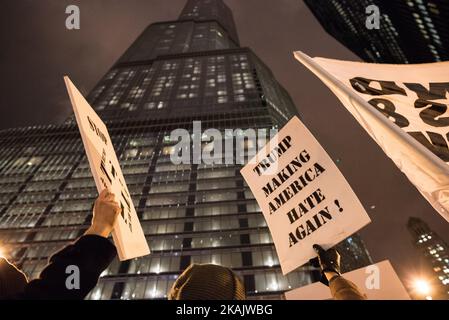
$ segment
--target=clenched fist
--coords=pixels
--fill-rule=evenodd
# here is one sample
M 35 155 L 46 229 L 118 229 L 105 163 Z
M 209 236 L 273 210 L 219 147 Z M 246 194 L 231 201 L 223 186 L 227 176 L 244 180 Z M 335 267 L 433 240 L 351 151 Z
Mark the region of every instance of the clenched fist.
M 100 194 L 94 204 L 92 224 L 85 234 L 93 234 L 105 237 L 107 238 L 113 229 L 116 220 L 121 211 L 119 204 L 115 200 L 115 196 L 108 189 L 104 189 Z

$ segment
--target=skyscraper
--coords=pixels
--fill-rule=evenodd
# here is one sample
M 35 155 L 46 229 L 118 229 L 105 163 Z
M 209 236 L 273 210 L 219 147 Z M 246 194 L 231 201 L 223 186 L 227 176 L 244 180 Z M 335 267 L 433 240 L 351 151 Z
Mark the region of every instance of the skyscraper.
M 279 298 L 282 292 L 311 282 L 312 278 L 307 265 L 283 277 L 270 234 L 256 201 L 240 174 L 241 164 L 207 164 L 203 163 L 173 164 L 170 158 L 176 142 L 169 136 L 173 129 L 184 128 L 193 136 L 193 121 L 201 121 L 202 129 L 214 128 L 222 132 L 226 129 L 238 129 L 231 135 L 223 135 L 223 147 L 230 139 L 234 148 L 225 151 L 224 158 L 235 158 L 236 143 L 243 143 L 247 149 L 252 147 L 249 141 L 236 139 L 248 128 L 269 130 L 284 125 L 297 111 L 289 95 L 278 83 L 269 69 L 250 49 L 240 47 L 232 12 L 221 0 L 188 0 L 178 20 L 151 24 L 116 62 L 88 96 L 88 100 L 107 125 L 135 206 L 152 251 L 149 256 L 122 262 L 115 260 L 103 275 L 98 285 L 89 295 L 89 299 L 120 299 L 163 298 L 179 274 L 191 263 L 218 263 L 233 268 L 243 279 L 249 296 Z M 0 161 L 0 238 L 2 250 L 32 278 L 39 274 L 51 253 L 82 234 L 90 223 L 92 206 L 97 193 L 74 118 L 70 117 L 64 124 L 11 129 L 0 131 L 2 154 Z M 200 136 L 202 148 L 216 148 L 204 132 Z
M 419 63 L 449 60 L 449 35 L 447 24 L 449 17 L 449 2 L 442 0 L 425 1 L 421 0 L 397 0 L 393 1 L 379 0 L 361 0 L 357 1 L 345 0 L 303 0 L 327 32 L 366 62 L 391 63 Z M 373 11 L 366 12 L 366 8 L 373 5 L 378 6 L 380 15 L 379 29 L 367 29 L 366 24 L 367 17 L 371 15 Z
M 432 284 L 432 289 L 431 296 L 434 298 L 445 299 L 449 299 L 449 246 L 440 236 L 430 229 L 428 225 L 419 218 L 411 217 L 408 222 L 407 227 L 412 236 L 414 246 L 419 250 L 424 263 L 423 272 L 429 279 Z
M 373 263 L 370 255 L 362 239 L 358 233 L 356 233 L 339 243 L 336 248 L 341 255 L 341 269 L 342 273 L 344 273 L 360 268 L 364 267 Z

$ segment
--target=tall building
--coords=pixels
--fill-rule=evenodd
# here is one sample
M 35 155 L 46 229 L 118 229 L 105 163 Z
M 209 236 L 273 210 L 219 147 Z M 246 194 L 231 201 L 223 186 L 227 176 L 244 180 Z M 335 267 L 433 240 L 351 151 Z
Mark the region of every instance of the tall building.
M 419 218 L 411 217 L 408 222 L 407 226 L 409 231 L 412 236 L 414 246 L 419 250 L 423 261 L 423 274 L 428 277 L 429 280 L 432 285 L 432 292 L 429 294 L 434 298 L 445 299 L 449 299 L 449 246 L 440 236 L 430 229 L 428 225 Z
M 327 32 L 366 62 L 391 63 L 420 63 L 449 60 L 449 31 L 447 27 L 447 22 L 449 18 L 449 2 L 442 0 L 397 0 L 393 1 L 381 0 L 303 0 Z M 380 9 L 379 29 L 367 29 L 366 24 L 367 17 L 373 12 L 366 13 L 366 7 L 375 5 Z
M 116 62 L 88 96 L 88 100 L 107 125 L 135 206 L 152 252 L 149 256 L 122 262 L 115 260 L 102 276 L 98 285 L 89 295 L 89 299 L 163 299 L 179 274 L 191 263 L 216 263 L 233 268 L 244 281 L 249 298 L 280 298 L 283 291 L 310 283 L 313 278 L 307 265 L 285 276 L 281 274 L 279 263 L 268 228 L 253 195 L 240 174 L 241 164 L 215 164 L 193 163 L 174 165 L 170 159 L 176 142 L 169 137 L 172 130 L 184 127 L 193 135 L 193 121 L 201 121 L 202 129 L 265 129 L 261 136 L 267 135 L 270 129 L 283 126 L 297 111 L 289 95 L 278 83 L 269 69 L 250 49 L 240 47 L 232 12 L 221 0 L 188 0 L 178 20 L 151 24 Z M 2 250 L 32 278 L 36 277 L 45 265 L 50 254 L 82 234 L 90 224 L 92 205 L 97 193 L 74 118 L 70 117 L 64 124 L 11 129 L 0 131 L 0 238 Z M 236 130 L 234 135 L 223 135 L 223 147 L 231 140 L 233 147 L 223 157 L 235 157 L 237 142 L 251 149 L 250 142 L 238 139 L 244 132 Z M 202 148 L 212 148 L 207 134 L 201 134 Z
M 356 233 L 339 243 L 336 247 L 341 256 L 341 272 L 344 273 L 367 266 L 367 265 L 374 264 L 364 242 L 358 233 Z

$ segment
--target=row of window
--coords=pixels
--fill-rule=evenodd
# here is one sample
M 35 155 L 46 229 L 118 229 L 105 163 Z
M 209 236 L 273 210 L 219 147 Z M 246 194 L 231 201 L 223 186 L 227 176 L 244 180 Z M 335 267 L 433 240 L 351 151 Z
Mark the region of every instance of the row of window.
M 46 192 L 35 192 L 38 191 L 43 191 L 53 187 L 60 186 L 61 182 L 53 183 L 55 182 L 42 183 L 42 189 L 37 191 L 39 184 L 33 184 L 30 188 L 34 192 L 24 192 L 17 195 L 13 193 L 0 194 L 0 204 L 7 204 L 14 199 L 13 205 L 19 204 L 43 202 L 49 202 L 55 197 L 54 190 L 50 190 Z M 71 180 L 66 187 L 67 191 L 62 192 L 59 196 L 59 200 L 75 200 L 92 199 L 98 196 L 94 180 L 90 179 L 81 179 Z M 154 181 L 150 188 L 149 194 L 174 193 L 189 192 L 189 181 L 173 183 L 156 183 L 159 181 Z M 201 191 L 224 189 L 235 189 L 237 185 L 235 180 L 199 180 L 196 184 L 196 190 Z M 133 183 L 137 182 L 141 185 L 136 185 L 128 183 L 128 178 L 126 181 L 129 186 L 129 191 L 131 195 L 135 196 L 136 200 L 142 195 L 143 183 L 147 177 L 140 175 L 134 175 L 135 179 L 130 179 Z M 203 193 L 198 194 L 198 202 L 211 201 L 220 201 L 218 200 L 207 200 L 214 195 Z M 247 198 L 252 198 L 250 194 Z
M 256 267 L 271 267 L 279 264 L 278 258 L 274 248 L 253 248 L 249 252 L 248 249 L 236 250 L 231 251 L 223 250 L 208 253 L 194 254 L 190 256 L 191 263 L 204 264 L 216 264 L 231 268 Z M 154 254 L 132 260 L 125 274 L 142 274 L 153 273 L 157 274 L 164 273 L 180 273 L 181 259 L 179 255 L 159 256 Z M 37 278 L 48 261 L 45 259 L 23 260 L 22 269 L 30 280 Z M 119 275 L 120 261 L 116 258 L 102 274 L 101 276 Z M 35 257 L 37 254 L 30 252 L 26 257 Z M 246 259 L 246 264 L 243 263 Z
M 26 186 L 26 191 L 47 190 L 56 190 L 60 185 L 60 181 L 66 178 L 69 172 L 73 169 L 75 161 L 77 161 L 80 156 L 76 154 L 60 155 L 50 157 L 40 166 L 38 171 L 34 174 L 31 182 Z M 130 149 L 126 149 L 121 155 L 121 161 L 122 169 L 125 175 L 142 174 L 146 174 L 148 171 L 149 162 L 146 158 L 154 154 L 153 147 L 143 147 L 150 142 L 153 143 L 155 138 L 151 137 L 127 139 L 119 136 L 117 144 L 124 143 L 131 146 L 137 146 Z M 173 146 L 165 146 L 162 150 L 157 163 L 156 169 L 156 173 L 164 172 L 181 171 L 191 170 L 189 165 L 174 165 L 169 158 L 162 155 L 169 155 L 173 153 L 175 149 Z M 0 177 L 0 184 L 7 184 L 0 192 L 17 192 L 19 185 L 8 185 L 11 183 L 19 183 L 25 181 L 29 176 L 21 175 L 4 176 Z M 77 166 L 72 176 L 74 178 L 92 178 L 88 162 L 85 160 Z M 31 166 L 37 166 L 44 157 L 24 157 L 16 160 L 20 162 L 30 163 Z M 224 165 L 222 171 L 213 173 L 199 172 L 200 178 L 203 174 L 207 177 L 216 175 L 218 177 L 227 175 Z M 210 153 L 212 153 L 214 143 L 205 143 L 203 148 L 212 148 Z M 243 141 L 245 148 L 250 148 L 247 141 Z M 200 164 L 199 167 L 201 169 L 204 164 Z M 232 172 L 229 171 L 229 175 L 233 176 Z M 221 165 L 215 165 L 218 169 Z M 68 187 L 72 187 L 71 182 Z M 212 158 L 215 159 L 215 153 Z M 171 142 L 169 138 L 168 142 Z
M 215 104 L 222 104 L 232 100 L 238 102 L 244 101 L 250 96 L 258 97 L 255 90 L 255 83 L 252 75 L 249 71 L 248 59 L 246 54 L 237 54 L 237 55 L 191 58 L 166 61 L 157 61 L 151 66 L 127 68 L 111 71 L 112 77 L 107 76 L 94 92 L 93 97 L 95 101 L 93 103 L 97 110 L 118 106 L 119 108 L 134 111 L 141 105 L 146 109 L 165 109 L 169 104 L 182 106 L 173 97 L 180 100 L 200 98 L 199 89 L 203 85 L 205 89 L 204 98 L 215 97 Z M 203 42 L 205 38 L 203 33 L 196 33 L 193 40 Z M 231 72 L 227 72 L 227 65 L 231 66 Z M 214 27 L 215 34 L 219 34 Z
M 162 299 L 167 297 L 167 292 L 172 286 L 176 278 L 176 277 L 169 281 L 166 277 L 161 278 L 151 279 L 138 279 L 140 280 L 131 279 L 125 282 L 123 291 L 121 295 L 117 297 L 113 296 L 113 290 L 116 284 L 114 281 L 100 281 L 99 283 L 86 298 L 88 300 L 108 300 L 112 298 L 125 300 L 134 299 Z
M 123 289 L 119 296 L 119 292 L 114 292 L 114 288 L 120 287 L 115 285 L 117 281 L 105 280 L 101 281 L 93 291 L 88 295 L 87 299 L 99 300 L 103 299 L 107 300 L 112 298 L 125 300 L 132 299 L 162 299 L 166 298 L 169 291 L 176 280 L 177 276 L 157 276 L 159 277 L 130 278 L 123 282 Z M 310 274 L 305 272 L 292 272 L 285 276 L 282 275 L 280 271 L 259 271 L 253 273 L 255 286 L 253 291 L 247 289 L 249 294 L 260 294 L 266 292 L 268 293 L 280 291 L 285 291 L 311 283 L 312 279 Z
M 196 232 L 201 231 L 222 230 L 231 229 L 236 229 L 240 228 L 239 221 L 243 216 L 237 217 L 224 217 L 211 219 L 195 220 L 191 222 L 192 225 L 188 231 L 192 231 Z M 165 221 L 158 223 L 154 222 L 142 222 L 142 227 L 146 235 L 147 234 L 155 234 L 178 233 L 184 232 L 186 227 L 186 221 L 177 221 L 177 223 L 169 223 Z M 249 228 L 266 227 L 265 221 L 262 215 L 255 215 L 247 217 Z
M 190 245 L 193 248 L 215 248 L 233 246 L 242 246 L 242 239 L 248 244 L 272 244 L 272 239 L 270 233 L 266 230 L 253 230 L 248 232 L 232 231 L 224 231 L 220 234 L 216 233 L 206 234 L 195 234 L 191 236 L 192 239 Z M 153 236 L 149 238 L 150 247 L 154 250 L 159 251 L 186 250 L 189 248 L 184 247 L 183 238 L 176 235 L 170 238 Z
M 190 172 L 186 171 L 167 171 L 154 173 L 152 177 L 153 185 L 151 186 L 150 193 L 181 192 L 188 191 L 188 182 L 190 179 Z M 58 191 L 64 181 L 58 180 L 50 181 L 28 182 L 23 191 L 18 197 L 16 203 L 36 202 L 47 201 L 53 198 L 54 192 Z M 224 180 L 221 178 L 231 177 L 235 177 L 236 171 L 233 167 L 211 170 L 199 170 L 197 173 L 197 179 L 210 179 L 206 181 L 198 180 L 196 184 L 198 190 L 206 190 L 228 188 L 235 188 L 236 184 L 235 180 Z M 90 176 L 86 178 L 80 178 L 70 179 L 65 187 L 66 190 L 81 189 L 79 193 L 86 193 L 91 194 L 95 187 L 95 182 L 91 176 L 89 170 L 84 170 L 82 176 Z M 147 165 L 143 167 L 135 167 L 125 170 L 126 174 L 125 180 L 131 191 L 134 184 L 139 189 L 146 182 L 148 169 Z M 11 184 L 2 186 L 2 193 L 0 193 L 0 204 L 5 204 L 15 197 L 19 189 L 19 184 L 13 185 Z M 172 165 L 161 164 L 160 167 L 168 168 Z M 177 181 L 177 183 L 166 183 L 171 181 Z M 39 191 L 48 193 L 36 193 Z M 138 172 L 146 173 L 140 175 Z M 209 180 L 216 178 L 220 180 Z M 83 198 L 81 196 L 75 198 Z
M 221 233 L 199 234 L 195 234 L 191 236 L 190 247 L 194 249 L 205 248 L 217 248 L 234 246 L 238 247 L 243 245 L 272 244 L 272 238 L 267 229 L 262 230 L 241 231 L 224 231 Z M 150 247 L 153 251 L 171 251 L 188 250 L 186 243 L 182 237 L 177 235 L 166 237 L 159 237 L 153 236 L 148 239 Z M 46 258 L 61 248 L 61 244 L 41 243 L 32 243 L 24 249 L 26 249 L 23 258 Z M 62 233 L 58 234 L 58 239 L 65 238 L 64 240 L 68 240 L 75 239 L 79 233 L 75 230 L 66 234 Z M 8 254 L 13 259 L 22 258 L 17 256 L 22 249 L 21 247 L 13 247 Z M 41 231 L 43 235 L 37 236 L 43 239 L 49 238 L 49 240 L 53 239 L 54 231 L 45 232 Z
M 142 228 L 145 234 L 149 235 L 164 234 L 181 234 L 184 232 L 203 232 L 219 230 L 236 229 L 240 228 L 239 219 L 247 218 L 245 227 L 250 228 L 262 228 L 266 227 L 266 222 L 262 215 L 254 215 L 248 216 L 241 215 L 230 217 L 219 217 L 212 219 L 197 219 L 185 218 L 188 220 L 177 220 L 171 223 L 167 221 L 156 222 L 152 221 L 141 221 Z M 47 229 L 47 230 L 36 231 L 32 241 L 68 240 L 75 239 L 80 233 L 81 229 Z M 5 231 L 0 234 L 0 242 L 7 243 L 22 243 L 27 237 L 29 233 L 17 231 Z M 70 221 L 84 225 L 87 216 L 69 217 Z M 52 225 L 52 220 L 57 220 L 54 215 L 50 215 L 44 220 L 43 225 L 48 226 Z
M 52 171 L 50 172 L 43 172 L 34 174 L 32 181 L 27 184 L 25 191 L 41 191 L 45 190 L 54 191 L 58 189 L 63 181 L 67 176 L 70 171 Z M 167 181 L 166 178 L 172 176 L 171 180 L 180 175 L 185 176 L 188 174 L 176 174 L 177 172 L 190 171 L 192 165 L 186 164 L 182 164 L 176 165 L 170 162 L 162 162 L 156 165 L 155 171 L 156 181 Z M 91 172 L 89 168 L 77 168 L 72 175 L 74 179 L 69 181 L 67 188 L 77 188 L 93 186 L 94 184 Z M 144 181 L 144 177 L 135 177 L 132 175 L 148 175 L 149 163 L 146 162 L 142 165 L 122 165 L 122 171 L 128 184 L 128 178 L 131 184 L 136 181 Z M 199 170 L 197 174 L 198 179 L 206 179 L 228 177 L 232 177 L 236 176 L 236 167 L 231 166 L 218 169 L 210 170 Z M 8 185 L 2 185 L 2 193 L 11 192 L 17 192 L 19 188 L 20 176 L 14 176 L 12 177 L 3 177 L 4 183 L 16 183 Z M 23 175 L 22 180 L 24 181 L 27 177 Z
M 31 215 L 22 215 L 19 213 L 26 213 L 25 207 L 21 208 L 16 215 L 5 215 L 0 218 L 0 225 L 3 228 L 30 228 L 35 227 L 38 220 L 42 217 L 42 213 L 45 208 L 44 206 L 30 206 L 28 208 L 36 209 L 38 207 L 40 212 L 35 213 Z M 86 212 L 82 211 L 76 212 L 60 212 L 46 215 L 41 226 L 67 226 L 84 224 L 87 217 Z M 181 218 L 186 216 L 186 207 L 156 207 L 145 209 L 142 215 L 142 220 Z M 194 209 L 194 216 L 200 216 L 234 214 L 239 212 L 236 204 L 221 204 L 217 205 L 197 205 Z M 246 202 L 246 212 L 261 212 L 260 208 L 255 201 Z
M 88 189 L 78 192 L 67 192 L 60 194 L 60 200 L 56 201 L 51 210 L 52 213 L 81 211 L 90 211 L 94 202 L 90 199 L 94 199 L 98 194 L 95 189 Z M 41 214 L 45 210 L 47 206 L 46 202 L 48 202 L 55 196 L 51 193 L 26 193 L 18 196 L 15 205 L 11 206 L 7 211 L 7 215 Z M 188 193 L 178 193 L 156 194 L 150 193 L 147 197 L 146 207 L 157 206 L 178 205 L 187 203 Z M 232 190 L 221 190 L 199 191 L 195 192 L 195 203 L 201 203 L 227 201 L 238 200 L 238 191 Z M 134 188 L 130 188 L 130 192 L 133 196 L 133 201 L 136 206 L 141 195 L 141 186 Z M 245 199 L 254 199 L 252 192 L 248 189 L 244 190 Z M 161 187 L 155 189 L 163 189 L 176 191 L 177 187 Z M 33 202 L 40 202 L 40 204 L 24 205 L 20 205 L 23 203 L 30 203 Z M 184 187 L 179 187 L 180 190 L 187 189 Z

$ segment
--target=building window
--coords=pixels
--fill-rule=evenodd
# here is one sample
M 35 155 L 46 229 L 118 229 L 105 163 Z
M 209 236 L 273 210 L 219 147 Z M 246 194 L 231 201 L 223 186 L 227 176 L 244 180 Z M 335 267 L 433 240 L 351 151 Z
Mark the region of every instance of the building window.
M 211 202 L 224 201 L 237 200 L 237 194 L 234 190 L 233 192 L 229 191 L 216 191 L 212 192 L 203 192 L 196 195 L 196 201 L 199 202 Z
M 187 200 L 187 196 L 186 194 L 182 195 L 176 195 L 171 194 L 167 195 L 154 195 L 148 196 L 146 204 L 147 208 L 149 206 L 153 206 L 172 205 L 185 204 Z
M 189 184 L 187 183 L 173 183 L 169 184 L 154 184 L 151 186 L 150 193 L 163 193 L 182 192 L 187 192 L 189 188 Z

